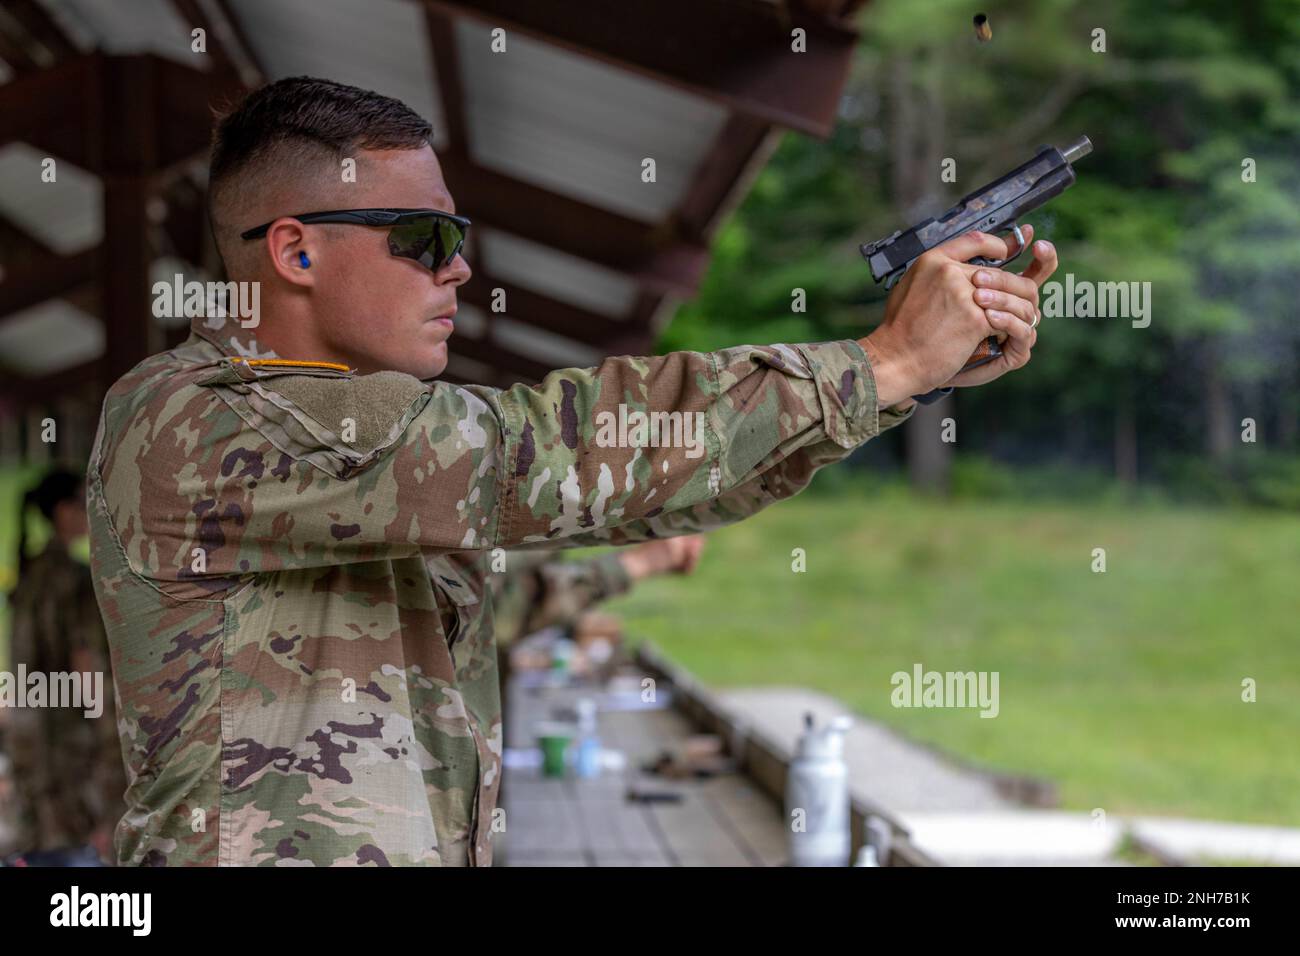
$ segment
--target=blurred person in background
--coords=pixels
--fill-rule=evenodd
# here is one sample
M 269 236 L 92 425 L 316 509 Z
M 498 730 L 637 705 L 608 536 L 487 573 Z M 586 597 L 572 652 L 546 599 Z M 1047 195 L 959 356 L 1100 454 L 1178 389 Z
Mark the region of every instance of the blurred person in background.
M 112 831 L 124 811 L 125 773 L 117 733 L 108 646 L 87 561 L 88 520 L 83 476 L 64 469 L 53 470 L 24 496 L 20 515 L 19 574 L 11 599 L 12 610 L 11 669 L 16 673 L 24 665 L 27 673 L 102 673 L 104 677 L 103 710 L 98 718 L 88 718 L 80 707 L 21 707 L 11 711 L 7 736 L 16 800 L 15 843 L 19 856 L 9 862 L 21 865 L 100 865 L 111 857 Z M 34 507 L 52 529 L 47 544 L 39 554 L 28 557 L 28 520 Z
M 503 651 L 520 638 L 549 627 L 572 628 L 582 614 L 603 601 L 625 594 L 639 581 L 664 574 L 691 574 L 698 563 L 704 544 L 704 535 L 687 536 L 649 541 L 615 552 L 584 560 L 563 560 L 553 553 L 523 550 L 507 552 L 504 573 L 487 579 L 494 601 L 493 613 L 499 649 Z
M 637 582 L 660 575 L 693 573 L 704 547 L 703 534 L 649 541 L 585 560 L 565 560 L 553 552 L 523 550 L 506 552 L 503 572 L 487 576 L 486 584 L 491 600 L 498 655 L 498 671 L 503 692 L 516 666 L 515 655 L 523 639 L 556 628 L 593 655 L 592 666 L 605 666 L 617 652 L 621 635 L 617 618 L 593 611 L 600 603 L 628 592 Z M 524 660 L 536 655 L 525 653 Z

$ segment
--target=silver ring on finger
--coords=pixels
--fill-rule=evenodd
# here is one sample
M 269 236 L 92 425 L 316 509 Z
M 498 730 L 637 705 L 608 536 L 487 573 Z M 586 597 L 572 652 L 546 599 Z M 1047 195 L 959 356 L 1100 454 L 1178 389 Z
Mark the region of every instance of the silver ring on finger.
M 1036 309 L 1036 313 L 1034 321 L 1031 324 L 1031 330 L 1036 328 L 1039 323 L 1041 319 L 1041 311 Z

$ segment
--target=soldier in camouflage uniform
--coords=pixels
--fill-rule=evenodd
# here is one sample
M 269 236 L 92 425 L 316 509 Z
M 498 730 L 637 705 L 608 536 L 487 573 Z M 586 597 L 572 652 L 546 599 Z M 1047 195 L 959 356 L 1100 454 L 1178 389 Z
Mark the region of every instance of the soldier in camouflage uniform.
M 41 553 L 27 561 L 25 542 L 20 542 L 20 574 L 12 598 L 11 669 L 48 675 L 75 672 L 104 674 L 103 710 L 97 717 L 87 717 L 81 707 L 18 708 L 11 712 L 8 735 L 17 800 L 18 821 L 15 848 L 28 858 L 57 861 L 86 847 L 107 858 L 112 831 L 123 811 L 124 771 L 116 727 L 106 639 L 94 593 L 90 569 L 68 552 L 87 532 L 85 491 L 82 476 L 55 470 L 28 494 L 24 503 L 36 506 L 54 529 L 50 541 Z
M 703 543 L 703 536 L 684 536 L 647 542 L 619 551 L 580 561 L 566 561 L 545 552 L 514 551 L 502 556 L 502 573 L 489 576 L 487 582 L 493 606 L 495 640 L 500 650 L 521 637 L 551 626 L 571 626 L 582 613 L 594 605 L 627 592 L 634 583 L 652 576 L 671 573 L 690 573 L 698 560 Z
M 195 318 L 184 344 L 144 361 L 112 386 L 105 400 L 90 469 L 92 544 L 97 592 L 109 633 L 129 778 L 127 809 L 115 835 L 120 863 L 147 865 L 490 865 L 501 773 L 502 729 L 491 603 L 483 598 L 493 550 L 629 543 L 696 532 L 740 520 L 805 488 L 815 472 L 911 414 L 908 396 L 947 382 L 993 328 L 1009 335 L 1006 360 L 955 377 L 954 384 L 977 384 L 1025 362 L 1034 338 L 1030 279 L 1003 274 L 997 316 L 975 302 L 970 257 L 1007 254 L 1002 240 L 972 234 L 923 259 L 894 291 L 882 326 L 862 340 L 606 359 L 597 368 L 558 370 L 536 385 L 499 389 L 432 381 L 445 366 L 457 287 L 470 277 L 449 220 L 427 213 L 424 249 L 413 249 L 406 228 L 313 222 L 308 212 L 400 207 L 454 211 L 424 121 L 395 100 L 325 81 L 294 77 L 261 89 L 217 126 L 210 180 L 213 229 L 231 280 L 260 281 L 261 318 Z M 698 441 L 618 445 L 599 440 L 598 423 L 621 406 L 703 424 Z M 341 159 L 355 160 L 355 181 L 339 177 Z

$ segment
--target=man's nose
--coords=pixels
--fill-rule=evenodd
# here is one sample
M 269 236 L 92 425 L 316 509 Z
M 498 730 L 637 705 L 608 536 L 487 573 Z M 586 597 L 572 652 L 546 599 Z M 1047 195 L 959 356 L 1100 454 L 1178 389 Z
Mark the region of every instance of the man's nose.
M 452 262 L 436 273 L 436 277 L 439 284 L 459 285 L 465 283 L 473 274 L 463 255 L 457 254 Z

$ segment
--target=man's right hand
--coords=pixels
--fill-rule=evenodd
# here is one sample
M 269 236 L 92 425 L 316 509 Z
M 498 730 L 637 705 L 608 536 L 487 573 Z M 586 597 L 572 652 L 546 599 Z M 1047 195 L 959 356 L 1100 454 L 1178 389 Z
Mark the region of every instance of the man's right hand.
M 704 546 L 704 535 L 693 535 L 648 541 L 623 551 L 619 557 L 633 580 L 639 580 L 658 575 L 671 573 L 688 574 L 694 570 Z
M 889 298 L 881 326 L 860 341 L 871 362 L 881 409 L 908 401 L 912 395 L 921 394 L 947 383 L 960 371 L 982 339 L 995 334 L 1021 339 L 1035 335 L 1028 327 L 1036 317 L 1039 280 L 1007 283 L 993 317 L 976 301 L 973 274 L 993 267 L 969 265 L 968 260 L 980 256 L 999 261 L 1016 252 L 1016 240 L 977 232 L 961 235 L 918 257 Z M 1044 279 L 1055 269 L 1055 255 L 1052 251 L 1050 268 L 1036 266 Z M 1027 244 L 1032 240 L 1032 226 L 1023 226 Z M 1027 362 L 1029 353 L 1025 347 L 1020 354 Z

